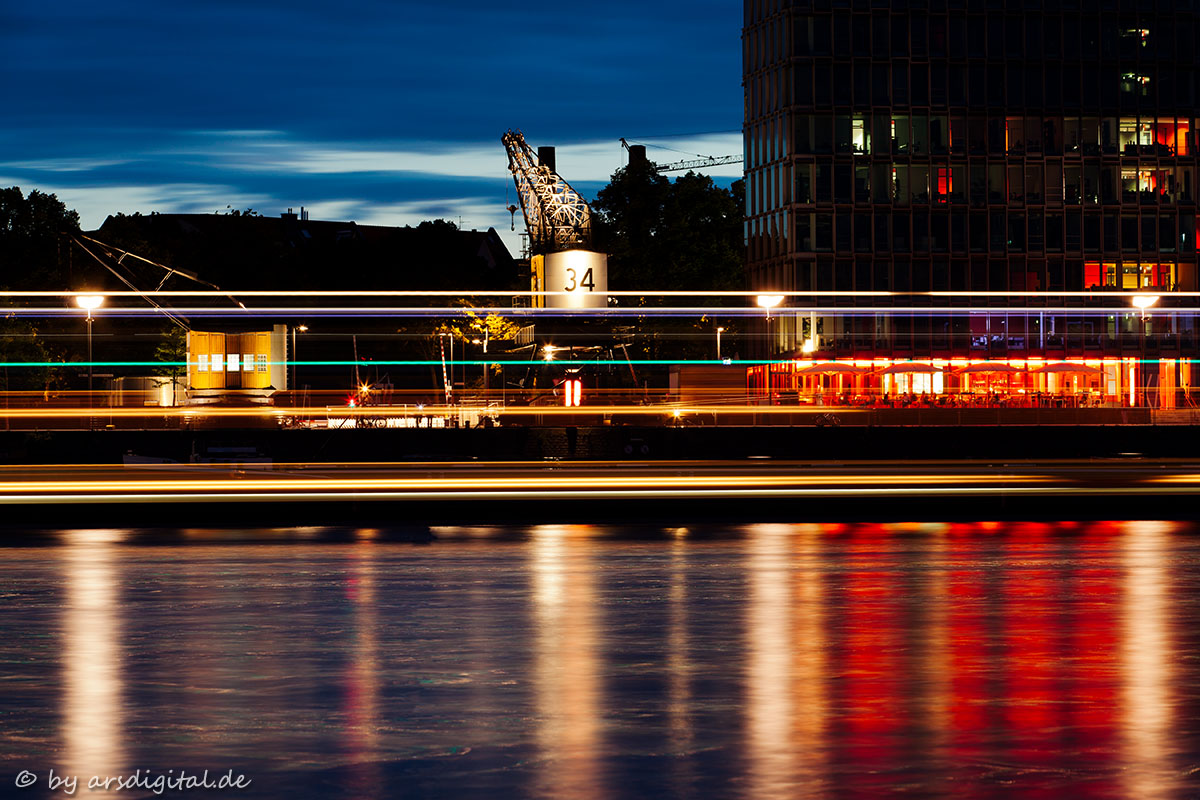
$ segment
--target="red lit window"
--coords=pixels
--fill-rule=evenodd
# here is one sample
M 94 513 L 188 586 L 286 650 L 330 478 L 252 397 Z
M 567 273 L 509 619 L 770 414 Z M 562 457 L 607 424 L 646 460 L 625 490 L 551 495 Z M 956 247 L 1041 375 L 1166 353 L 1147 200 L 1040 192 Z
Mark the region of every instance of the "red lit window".
M 952 186 L 952 174 L 950 168 L 946 167 L 938 167 L 936 170 L 936 198 L 938 203 L 946 203 L 951 192 Z

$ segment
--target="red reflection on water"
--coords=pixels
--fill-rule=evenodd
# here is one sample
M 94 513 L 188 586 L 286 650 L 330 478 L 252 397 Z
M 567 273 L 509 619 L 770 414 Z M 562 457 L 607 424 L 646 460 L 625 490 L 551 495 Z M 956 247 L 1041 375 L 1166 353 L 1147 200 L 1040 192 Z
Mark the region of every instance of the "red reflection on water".
M 898 734 L 912 722 L 906 715 L 907 700 L 903 678 L 907 668 L 901 657 L 903 631 L 900 610 L 904 599 L 895 583 L 894 553 L 888 543 L 892 534 L 881 525 L 861 525 L 845 540 L 846 570 L 843 585 L 846 601 L 839 652 L 836 662 L 841 665 L 842 758 L 861 766 L 848 776 L 839 795 L 847 797 L 874 796 L 894 782 L 893 770 L 900 755 Z

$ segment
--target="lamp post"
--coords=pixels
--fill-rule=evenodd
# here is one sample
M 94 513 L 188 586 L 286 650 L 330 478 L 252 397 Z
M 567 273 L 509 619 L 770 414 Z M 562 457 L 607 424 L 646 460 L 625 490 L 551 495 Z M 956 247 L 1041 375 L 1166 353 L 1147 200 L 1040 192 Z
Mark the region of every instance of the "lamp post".
M 769 356 L 771 351 L 770 334 L 770 313 L 771 309 L 779 305 L 785 298 L 781 295 L 758 295 L 756 298 L 756 304 L 760 307 L 764 308 L 766 312 L 766 325 L 768 354 Z M 773 405 L 773 401 L 771 396 L 770 373 L 771 365 L 769 357 L 766 367 L 766 390 L 768 405 Z
M 93 404 L 92 392 L 93 388 L 93 363 L 92 330 L 93 316 L 92 311 L 102 306 L 105 298 L 101 295 L 75 295 L 75 301 L 78 307 L 86 310 L 87 350 L 88 374 L 88 404 L 90 409 Z
M 307 332 L 308 328 L 306 325 L 293 326 L 292 333 L 292 387 L 293 399 L 296 393 L 299 389 L 298 376 L 298 365 L 297 332 L 302 333 Z
M 485 330 L 483 339 L 473 339 L 471 344 L 481 345 L 483 357 L 483 397 L 486 404 L 488 396 L 489 388 L 488 364 L 486 359 L 489 337 L 488 332 Z
M 1149 310 L 1159 299 L 1159 295 L 1145 295 L 1139 294 L 1131 297 L 1131 304 L 1141 311 L 1139 343 L 1141 356 L 1138 367 L 1138 387 L 1142 405 L 1148 405 L 1146 374 L 1146 327 L 1150 318 Z
M 719 363 L 721 360 L 721 335 L 724 330 L 724 327 L 718 327 L 715 329 L 716 337 L 716 359 Z

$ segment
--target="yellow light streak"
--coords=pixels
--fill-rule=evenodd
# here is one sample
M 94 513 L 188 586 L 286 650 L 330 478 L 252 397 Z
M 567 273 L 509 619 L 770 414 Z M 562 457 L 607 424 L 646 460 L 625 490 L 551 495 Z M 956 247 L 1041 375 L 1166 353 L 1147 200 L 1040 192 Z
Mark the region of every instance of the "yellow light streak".
M 748 476 L 723 474 L 699 476 L 657 476 L 633 474 L 613 477 L 543 475 L 509 478 L 492 476 L 435 478 L 266 478 L 250 477 L 240 478 L 55 480 L 6 481 L 0 484 L 0 494 L 39 492 L 48 494 L 86 492 L 239 492 L 286 491 L 301 488 L 308 492 L 325 491 L 403 491 L 516 490 L 603 489 L 627 487 L 632 484 L 646 488 L 748 487 L 757 488 L 828 485 L 947 485 L 1008 483 L 1025 484 L 1050 482 L 1057 479 L 1048 476 L 986 475 L 782 475 Z
M 574 490 L 558 492 L 549 495 L 544 491 L 369 492 L 287 492 L 135 494 L 131 493 L 58 495 L 51 498 L 45 495 L 0 495 L 0 505 L 42 505 L 52 499 L 54 503 L 67 505 L 136 503 L 307 502 L 358 501 L 493 501 L 675 499 L 779 499 L 817 497 L 861 497 L 1034 496 L 1059 496 L 1063 497 L 1129 495 L 1145 496 L 1192 495 L 1194 489 L 1181 487 L 1133 487 L 1116 490 L 1110 487 L 1038 486 L 945 486 L 936 488 L 920 487 L 852 487 L 730 489 L 726 488 Z
M 376 406 L 335 406 L 331 407 L 224 407 L 218 408 L 190 407 L 106 408 L 66 407 L 0 409 L 0 419 L 75 418 L 122 418 L 179 417 L 195 419 L 249 417 L 253 418 L 290 417 L 322 419 L 328 416 L 341 417 L 393 417 L 404 418 L 457 417 L 460 412 L 481 411 L 474 406 L 427 406 L 423 408 Z M 815 406 L 759 406 L 750 404 L 728 405 L 694 405 L 683 407 L 664 405 L 587 405 L 567 408 L 559 406 L 512 406 L 505 408 L 487 408 L 487 414 L 493 416 L 590 415 L 623 415 L 662 416 L 679 414 L 758 414 L 763 415 L 818 414 L 854 415 L 873 411 L 869 407 Z

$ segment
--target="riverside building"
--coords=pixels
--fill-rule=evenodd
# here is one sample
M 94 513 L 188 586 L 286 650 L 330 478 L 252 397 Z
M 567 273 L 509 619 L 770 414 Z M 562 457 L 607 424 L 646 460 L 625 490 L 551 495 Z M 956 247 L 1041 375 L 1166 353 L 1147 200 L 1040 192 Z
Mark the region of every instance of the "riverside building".
M 745 0 L 743 33 L 748 272 L 753 291 L 793 293 L 769 315 L 766 356 L 778 362 L 754 371 L 750 383 L 761 393 L 797 395 L 800 401 L 861 402 L 918 397 L 935 404 L 1190 406 L 1197 401 L 1197 171 L 1200 152 L 1200 89 L 1197 85 L 1198 3 L 1179 0 Z

